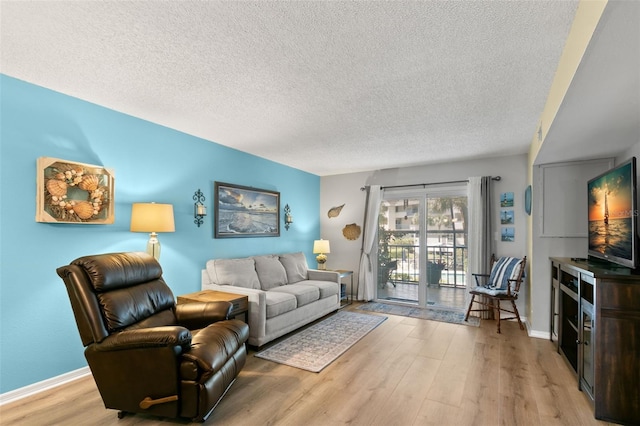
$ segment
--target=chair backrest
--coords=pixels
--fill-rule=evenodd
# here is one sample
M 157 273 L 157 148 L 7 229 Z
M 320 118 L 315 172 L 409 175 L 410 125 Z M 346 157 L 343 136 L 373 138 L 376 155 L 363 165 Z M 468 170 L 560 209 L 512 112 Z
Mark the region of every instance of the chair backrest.
M 519 291 L 524 274 L 526 263 L 526 256 L 522 258 L 508 257 L 501 257 L 497 260 L 493 254 L 492 259 L 491 270 L 488 285 L 492 288 L 498 290 L 509 290 L 515 293 Z
M 140 252 L 115 253 L 86 256 L 76 259 L 69 265 L 58 268 L 57 273 L 65 283 L 83 345 L 87 346 L 92 343 L 99 343 L 111 334 L 126 329 L 172 325 L 176 324 L 174 295 L 162 278 L 162 270 L 158 262 L 150 255 Z

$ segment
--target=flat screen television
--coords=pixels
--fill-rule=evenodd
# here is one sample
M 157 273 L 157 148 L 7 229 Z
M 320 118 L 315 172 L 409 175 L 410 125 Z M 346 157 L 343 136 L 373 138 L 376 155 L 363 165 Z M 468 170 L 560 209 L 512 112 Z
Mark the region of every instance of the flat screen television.
M 589 225 L 588 238 L 588 253 L 590 258 L 596 258 L 631 268 L 636 269 L 638 265 L 637 207 L 636 176 L 636 158 L 632 157 L 631 159 L 600 175 L 588 181 L 588 221 Z

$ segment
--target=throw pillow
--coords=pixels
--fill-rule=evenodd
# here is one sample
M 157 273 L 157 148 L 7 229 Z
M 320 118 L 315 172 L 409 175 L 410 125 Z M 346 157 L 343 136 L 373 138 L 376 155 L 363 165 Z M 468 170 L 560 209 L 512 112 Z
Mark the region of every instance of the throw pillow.
M 519 275 L 522 263 L 522 259 L 511 257 L 500 257 L 494 264 L 491 271 L 489 281 L 489 285 L 492 289 L 499 290 L 507 290 L 510 283 L 509 279 L 516 279 Z
M 262 290 L 268 290 L 275 287 L 285 285 L 287 282 L 287 276 L 284 267 L 280 262 L 277 255 L 267 255 L 263 256 L 256 256 L 253 258 L 256 265 L 256 269 Z
M 206 265 L 207 272 L 213 283 L 219 285 L 228 285 L 247 288 L 260 289 L 260 283 L 255 268 L 255 261 L 251 258 L 243 258 L 239 259 L 219 259 L 209 260 Z
M 306 258 L 303 252 L 299 252 L 297 253 L 284 254 L 279 256 L 281 262 L 285 269 L 288 283 L 293 284 L 308 279 L 308 268 Z

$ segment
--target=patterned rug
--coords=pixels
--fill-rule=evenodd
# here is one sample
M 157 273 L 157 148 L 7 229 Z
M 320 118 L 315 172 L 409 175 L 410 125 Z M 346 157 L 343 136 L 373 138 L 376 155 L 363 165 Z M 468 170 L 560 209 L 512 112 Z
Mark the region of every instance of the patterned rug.
M 382 316 L 341 311 L 325 319 L 254 355 L 256 356 L 271 361 L 314 372 L 319 372 L 345 352 L 367 334 L 388 318 Z
M 465 312 L 454 310 L 450 310 L 439 308 L 426 308 L 403 306 L 392 304 L 388 304 L 373 302 L 369 302 L 358 307 L 358 309 L 375 312 L 424 319 L 465 325 L 480 326 L 480 319 L 476 317 L 470 317 L 468 322 L 464 322 Z

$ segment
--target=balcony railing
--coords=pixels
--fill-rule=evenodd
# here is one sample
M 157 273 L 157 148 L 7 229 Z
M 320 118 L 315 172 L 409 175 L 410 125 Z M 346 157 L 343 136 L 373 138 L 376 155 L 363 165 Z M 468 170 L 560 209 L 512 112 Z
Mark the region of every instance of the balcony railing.
M 418 284 L 420 273 L 419 252 L 426 249 L 427 255 L 427 261 L 426 282 L 430 285 L 437 285 L 451 287 L 466 287 L 466 273 L 468 262 L 468 247 L 461 245 L 452 244 L 424 245 L 426 246 L 388 243 L 387 247 L 390 260 L 395 269 L 389 270 L 388 280 L 395 283 Z M 447 240 L 456 242 L 455 237 Z M 445 231 L 438 234 L 445 234 Z

